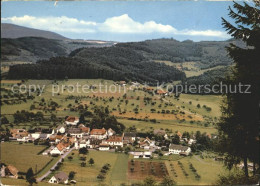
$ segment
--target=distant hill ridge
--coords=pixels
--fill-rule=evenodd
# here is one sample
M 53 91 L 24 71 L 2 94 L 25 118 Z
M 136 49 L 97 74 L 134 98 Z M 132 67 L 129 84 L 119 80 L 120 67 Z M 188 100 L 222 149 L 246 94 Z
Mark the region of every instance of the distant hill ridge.
M 62 40 L 64 40 L 69 39 L 59 34 L 53 32 L 36 29 L 16 25 L 7 23 L 1 23 L 1 38 L 12 38 L 12 39 L 24 37 L 41 37 L 49 39 Z

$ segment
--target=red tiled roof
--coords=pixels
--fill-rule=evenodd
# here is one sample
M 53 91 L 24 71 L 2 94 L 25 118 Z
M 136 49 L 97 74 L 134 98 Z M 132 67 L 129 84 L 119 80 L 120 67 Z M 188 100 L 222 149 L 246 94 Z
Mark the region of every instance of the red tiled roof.
M 107 132 L 106 131 L 103 127 L 103 129 L 92 129 L 90 133 L 92 135 L 103 135 Z
M 65 120 L 69 122 L 75 122 L 73 121 L 78 120 L 78 118 L 73 116 L 70 116 Z
M 60 143 L 55 147 L 57 147 L 59 151 L 61 151 L 65 148 L 69 146 L 69 144 L 67 143 Z
M 122 136 L 110 136 L 112 137 L 108 137 L 110 138 L 105 141 L 109 142 L 122 142 L 123 139 Z
M 66 147 L 62 144 L 64 143 L 60 143 L 56 146 L 60 152 L 61 151 Z
M 180 137 L 182 137 L 182 135 L 178 130 L 177 135 Z
M 167 92 L 163 90 L 157 90 L 157 94 L 166 94 Z

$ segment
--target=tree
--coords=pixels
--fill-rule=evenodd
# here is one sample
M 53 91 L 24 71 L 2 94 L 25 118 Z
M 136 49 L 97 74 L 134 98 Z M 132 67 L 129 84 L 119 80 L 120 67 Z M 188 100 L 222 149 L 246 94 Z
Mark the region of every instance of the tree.
M 81 167 L 86 167 L 86 162 L 82 161 L 84 162 L 81 162 Z
M 94 164 L 94 159 L 92 158 L 90 158 L 89 163 L 91 166 Z
M 156 185 L 156 181 L 151 177 L 146 177 L 144 181 L 144 182 L 143 186 L 155 186 Z
M 1 124 L 8 124 L 9 122 L 9 120 L 4 116 L 2 116 L 1 120 Z
M 99 174 L 97 177 L 98 180 L 99 178 L 102 182 L 105 178 L 106 177 L 102 174 Z
M 53 121 L 56 121 L 57 119 L 56 115 L 55 114 L 51 114 L 50 118 L 52 122 Z
M 88 153 L 88 149 L 85 147 L 79 149 L 79 154 L 87 155 L 86 154 Z
M 69 176 L 69 180 L 70 180 L 74 179 L 76 172 L 72 171 L 70 172 L 68 178 Z
M 165 176 L 162 182 L 161 183 L 162 186 L 172 186 L 176 185 L 175 181 L 168 176 Z
M 36 183 L 36 178 L 35 180 L 34 174 L 32 168 L 29 168 L 26 174 L 26 178 L 27 182 L 31 185 L 33 185 L 33 183 Z
M 238 91 L 234 93 L 229 92 L 225 93 L 225 97 L 222 108 L 222 115 L 218 127 L 220 140 L 219 141 L 219 151 L 226 154 L 225 163 L 231 169 L 236 164 L 238 164 L 243 159 L 245 176 L 248 177 L 248 170 L 247 163 L 248 159 L 254 163 L 254 167 L 257 162 L 259 162 L 259 147 L 258 128 L 260 121 L 260 115 L 259 117 L 260 109 L 260 64 L 258 59 L 260 58 L 260 30 L 259 26 L 260 18 L 259 1 L 254 0 L 254 2 L 241 4 L 234 2 L 233 5 L 233 9 L 229 6 L 229 16 L 236 22 L 232 24 L 222 17 L 222 23 L 223 25 L 231 36 L 238 40 L 242 40 L 246 45 L 246 47 L 240 48 L 233 41 L 227 49 L 229 55 L 233 60 L 235 64 L 232 75 L 226 78 L 226 84 L 229 84 L 233 86 L 240 84 L 250 86 L 250 94 L 242 93 L 245 92 L 245 88 L 242 88 Z
M 176 134 L 175 134 L 172 139 L 172 143 L 175 144 L 180 144 L 180 137 Z
M 74 157 L 70 156 L 67 158 L 71 161 L 73 158 Z

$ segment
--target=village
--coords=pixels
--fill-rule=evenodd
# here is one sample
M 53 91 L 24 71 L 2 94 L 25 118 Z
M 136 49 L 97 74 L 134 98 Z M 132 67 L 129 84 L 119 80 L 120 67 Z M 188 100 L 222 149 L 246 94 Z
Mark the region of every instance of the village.
M 115 133 L 111 128 L 107 129 L 103 128 L 99 129 L 86 127 L 84 124 L 79 123 L 79 118 L 72 116 L 65 117 L 65 123 L 58 126 L 58 127 L 51 129 L 35 129 L 27 132 L 25 129 L 11 129 L 10 133 L 11 133 L 10 141 L 16 141 L 20 143 L 35 143 L 40 141 L 49 143 L 49 147 L 41 153 L 42 155 L 56 157 L 61 156 L 73 150 L 79 150 L 84 148 L 89 150 L 117 152 L 124 152 L 133 155 L 134 159 L 138 158 L 151 159 L 160 156 L 169 156 L 172 154 L 183 156 L 187 156 L 191 154 L 191 150 L 190 146 L 196 142 L 195 137 L 183 138 L 181 132 L 176 132 L 176 134 L 171 134 L 178 136 L 179 140 L 186 146 L 172 143 L 168 144 L 163 144 L 159 141 L 153 140 L 148 137 L 142 137 L 138 136 L 133 132 L 125 132 L 120 135 Z M 6 166 L 2 166 L 1 173 L 2 177 L 8 176 L 14 178 L 18 178 L 18 170 L 12 165 L 8 165 Z M 59 173 L 49 180 L 49 183 L 68 183 L 66 174 L 64 173 Z M 154 135 L 159 136 L 161 140 L 170 138 L 165 131 L 160 129 L 154 129 Z M 54 179 L 60 176 L 65 177 L 61 179 Z

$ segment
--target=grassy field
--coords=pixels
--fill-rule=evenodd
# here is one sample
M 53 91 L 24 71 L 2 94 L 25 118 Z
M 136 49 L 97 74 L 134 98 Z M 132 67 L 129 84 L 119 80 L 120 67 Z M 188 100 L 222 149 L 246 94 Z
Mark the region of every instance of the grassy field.
M 184 175 L 182 170 L 178 164 L 178 161 L 166 161 L 166 165 L 170 174 L 171 177 L 176 181 L 178 185 L 207 185 L 214 184 L 214 183 L 218 177 L 218 175 L 223 173 L 224 174 L 228 172 L 223 166 L 223 163 L 219 162 L 213 160 L 213 158 L 207 158 L 201 159 L 199 156 L 195 155 L 191 157 L 186 157 L 179 160 L 183 165 L 184 169 L 187 173 L 188 175 L 187 177 Z M 201 177 L 200 179 L 196 179 L 194 173 L 190 170 L 189 165 L 191 162 L 192 164 L 197 171 L 197 172 Z M 173 174 L 173 170 L 172 172 L 170 164 L 172 164 L 176 173 L 177 173 L 177 177 Z
M 62 171 L 68 174 L 71 170 L 76 172 L 75 178 L 73 179 L 77 180 L 77 185 L 97 185 L 100 183 L 108 184 L 109 185 L 113 185 L 122 183 L 126 181 L 126 173 L 127 167 L 128 155 L 115 153 L 113 152 L 102 152 L 98 151 L 90 150 L 86 160 L 87 166 L 85 167 L 81 167 L 80 164 L 82 161 L 78 158 L 80 157 L 78 153 L 78 151 L 72 151 L 69 156 L 72 156 L 73 158 L 71 161 L 66 158 L 62 165 L 60 170 L 57 171 Z M 108 162 L 111 166 L 110 170 L 107 172 L 105 180 L 101 182 L 96 178 L 98 174 L 99 174 L 101 169 Z M 88 164 L 88 159 L 93 158 L 95 162 L 92 166 Z
M 195 132 L 199 130 L 199 131 L 209 133 L 211 134 L 216 132 L 217 131 L 215 128 L 211 127 L 206 127 L 198 126 L 195 124 L 192 125 L 188 123 L 185 124 L 185 123 L 180 124 L 176 122 L 163 120 L 161 121 L 159 120 L 160 123 L 154 123 L 142 121 L 133 120 L 119 119 L 117 120 L 122 123 L 127 127 L 130 127 L 135 126 L 137 129 L 137 131 L 148 131 L 154 129 L 168 129 L 173 131 L 179 131 L 183 133 L 184 131 L 191 132 Z
M 178 69 L 183 70 L 184 73 L 185 71 L 186 77 L 198 76 L 202 74 L 207 71 L 213 70 L 225 67 L 225 66 L 220 65 L 215 67 L 204 69 L 199 68 L 200 62 L 186 62 L 178 63 L 174 63 L 170 61 L 159 60 L 155 60 L 155 62 L 167 64 L 166 65 L 172 66 Z
M 27 172 L 27 171 L 30 167 L 34 169 L 34 173 L 37 165 L 37 171 L 41 170 L 48 162 L 52 160 L 53 161 L 51 157 L 36 154 L 45 148 L 45 146 L 35 145 L 30 143 L 26 144 L 21 144 L 14 142 L 2 142 L 1 145 L 1 162 L 2 162 L 8 165 L 10 164 L 15 166 L 20 172 Z
M 1 183 L 5 185 L 10 185 L 15 186 L 13 185 L 18 186 L 27 186 L 29 185 L 28 182 L 27 183 L 25 179 L 19 179 L 5 178 L 1 178 Z M 46 186 L 51 185 L 45 182 L 40 182 L 36 184 L 38 185 L 36 186 Z
M 81 160 L 78 158 L 83 155 L 79 156 L 77 151 L 73 151 L 69 156 L 73 156 L 73 160 L 69 160 L 66 158 L 61 167 L 57 172 L 60 171 L 66 172 L 68 175 L 70 171 L 76 171 L 75 180 L 77 181 L 77 185 L 119 185 L 123 183 L 130 185 L 133 183 L 139 183 L 143 181 L 139 179 L 132 179 L 128 175 L 128 163 L 133 157 L 121 153 L 105 152 L 90 150 L 86 160 L 87 161 L 92 157 L 96 163 L 92 166 L 88 165 L 88 163 L 86 167 L 80 167 Z M 156 158 L 152 160 L 148 159 L 134 159 L 135 161 L 147 163 L 152 162 L 157 163 L 164 162 L 169 175 L 179 185 L 206 185 L 213 184 L 216 180 L 218 178 L 218 174 L 224 174 L 228 172 L 223 166 L 223 162 L 218 162 L 213 159 L 214 154 L 210 153 L 204 153 L 203 159 L 200 155 L 194 155 L 190 157 L 182 157 L 178 155 L 174 155 L 166 156 L 160 159 Z M 100 181 L 96 178 L 100 171 L 102 166 L 108 162 L 111 166 L 110 170 L 107 172 L 106 177 L 104 181 Z M 196 179 L 195 175 L 188 166 L 192 164 L 200 176 L 200 179 Z M 178 163 L 179 160 L 182 164 L 184 169 L 188 176 L 185 176 L 181 168 Z M 172 170 L 172 166 L 173 166 L 177 176 L 176 177 Z M 161 181 L 157 180 L 157 184 Z
M 214 128 L 215 127 L 213 122 L 220 116 L 220 109 L 221 97 L 213 95 L 197 95 L 181 94 L 179 100 L 173 98 L 175 96 L 168 96 L 162 99 L 157 95 L 152 96 L 152 95 L 140 89 L 135 89 L 129 85 L 125 87 L 127 97 L 123 98 L 124 92 L 122 87 L 119 87 L 116 93 L 108 93 L 108 86 L 114 84 L 113 81 L 98 79 L 73 79 L 66 81 L 59 81 L 55 82 L 50 80 L 30 80 L 25 82 L 25 86 L 35 85 L 44 89 L 43 93 L 39 95 L 34 94 L 34 100 L 29 99 L 18 104 L 8 104 L 2 103 L 1 108 L 2 114 L 6 116 L 9 121 L 13 123 L 13 114 L 17 111 L 25 110 L 33 112 L 42 111 L 47 118 L 52 114 L 63 118 L 68 115 L 72 115 L 79 116 L 79 112 L 70 110 L 80 105 L 87 105 L 89 110 L 93 110 L 94 106 L 108 106 L 111 113 L 117 117 L 120 121 L 128 127 L 129 126 L 135 125 L 139 131 L 148 130 L 152 127 L 155 128 L 168 128 L 174 131 L 195 131 L 199 130 L 212 133 L 216 131 Z M 73 93 L 71 86 L 75 88 L 77 84 L 83 86 L 84 84 L 96 86 L 95 93 L 84 93 L 80 88 L 77 93 Z M 52 127 L 52 123 L 46 124 L 36 122 L 34 123 L 21 123 L 13 125 L 16 128 L 29 128 L 33 125 L 34 126 Z M 44 97 L 46 105 L 52 101 L 54 101 L 60 106 L 55 110 L 44 110 L 39 104 Z M 12 84 L 19 82 L 12 80 L 13 81 L 6 80 L 1 83 L 3 88 L 10 89 Z M 135 118 L 143 121 L 131 121 L 130 122 L 129 118 Z M 158 123 L 155 124 L 149 121 L 152 119 L 156 119 Z M 211 108 L 211 111 L 207 111 L 203 106 L 204 105 Z M 33 104 L 36 108 L 32 110 L 29 109 Z M 175 115 L 171 113 L 167 114 L 164 112 L 171 112 L 176 111 Z M 149 98 L 150 102 L 145 101 L 144 98 Z M 53 97 L 52 92 L 54 89 L 56 92 Z M 197 104 L 201 104 L 201 108 L 197 108 Z M 115 98 L 111 101 L 108 100 L 113 96 Z M 5 128 L 11 125 L 2 126 Z M 56 93 L 59 89 L 60 94 Z M 203 124 L 208 123 L 206 127 Z M 59 86 L 59 88 L 55 88 L 55 86 Z M 148 120 L 147 123 L 143 120 Z M 138 113 L 135 112 L 137 108 Z M 103 86 L 100 85 L 101 82 Z

